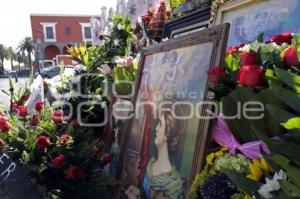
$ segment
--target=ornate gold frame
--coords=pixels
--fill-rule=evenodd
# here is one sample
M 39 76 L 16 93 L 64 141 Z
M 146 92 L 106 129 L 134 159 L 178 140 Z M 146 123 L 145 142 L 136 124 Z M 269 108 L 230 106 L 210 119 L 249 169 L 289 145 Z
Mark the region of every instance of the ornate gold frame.
M 208 42 L 213 42 L 213 49 L 210 67 L 217 66 L 223 66 L 226 46 L 230 24 L 223 24 L 197 32 L 192 33 L 175 39 L 173 39 L 142 49 L 141 58 L 139 65 L 139 71 L 136 80 L 135 89 L 140 87 L 141 80 L 143 73 L 144 58 L 148 55 L 172 50 Z M 210 139 L 210 134 L 211 124 L 210 120 L 200 120 L 197 132 L 197 139 L 193 157 L 193 161 L 189 177 L 188 188 L 193 183 L 195 176 L 203 167 L 205 163 L 205 158 L 208 152 L 208 146 Z M 139 181 L 137 178 L 139 172 L 138 168 L 134 168 L 134 172 L 131 177 L 131 181 L 127 179 L 122 179 L 124 171 L 123 169 L 131 162 L 124 157 L 133 157 L 137 163 L 140 157 L 140 151 L 142 143 L 143 134 L 141 132 L 139 135 L 137 144 L 133 144 L 130 130 L 133 124 L 133 119 L 130 118 L 125 140 L 125 145 L 121 152 L 121 157 L 119 175 L 120 183 L 123 185 L 133 185 L 137 186 Z M 205 88 L 205 96 L 203 101 L 209 101 L 208 93 L 208 89 L 211 83 L 209 80 Z M 205 110 L 213 108 L 209 105 L 205 105 L 201 114 L 206 115 Z M 137 89 L 133 98 L 132 101 L 135 105 L 138 95 L 138 89 Z M 135 167 L 132 165 L 128 165 L 128 167 Z
M 213 26 L 218 25 L 222 23 L 223 16 L 225 12 L 229 12 L 232 10 L 236 10 L 241 8 L 242 7 L 249 6 L 249 4 L 254 3 L 260 2 L 263 1 L 267 1 L 265 0 L 215 0 L 212 4 L 211 11 L 210 26 Z

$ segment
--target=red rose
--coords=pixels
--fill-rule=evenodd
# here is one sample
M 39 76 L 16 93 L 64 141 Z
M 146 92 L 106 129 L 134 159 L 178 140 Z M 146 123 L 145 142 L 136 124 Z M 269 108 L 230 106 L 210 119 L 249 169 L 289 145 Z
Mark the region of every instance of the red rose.
M 0 138 L 0 150 L 4 149 L 5 144 L 3 140 Z
M 293 38 L 292 33 L 288 32 L 285 33 L 273 35 L 271 41 L 276 43 L 278 45 L 282 45 L 283 43 L 287 43 L 287 44 L 291 45 L 292 39 Z
M 39 112 L 43 109 L 44 105 L 44 102 L 40 101 L 41 102 L 37 102 L 35 105 L 35 110 Z
M 241 60 L 241 64 L 244 65 L 256 65 L 257 63 L 257 54 L 254 52 L 242 52 L 241 54 L 240 52 Z
M 66 133 L 62 135 L 59 137 L 59 142 L 61 145 L 65 145 L 69 142 L 68 141 L 72 139 L 72 137 L 68 134 Z
M 244 44 L 239 44 L 241 45 L 233 46 L 227 49 L 226 53 L 229 54 L 234 54 L 238 52 L 238 50 L 244 46 L 246 45 Z
M 25 95 L 21 97 L 21 101 L 22 99 L 25 103 L 29 98 L 30 97 Z
M 264 73 L 262 67 L 261 67 L 254 65 L 246 65 L 239 69 L 238 76 L 237 78 L 240 83 L 241 84 L 249 88 L 251 88 L 257 86 L 262 82 L 264 77 Z
M 4 132 L 5 133 L 9 131 L 11 127 L 9 123 L 3 118 L 0 118 L 0 128 L 1 132 Z
M 59 155 L 52 160 L 52 167 L 57 169 L 61 168 L 65 161 L 65 156 L 62 154 Z
M 148 15 L 143 16 L 141 17 L 142 21 L 142 23 L 147 24 L 145 23 L 149 23 L 150 19 Z
M 83 169 L 81 167 L 77 166 L 70 166 L 67 172 L 67 178 L 73 181 L 77 181 L 83 178 L 84 178 L 85 174 Z
M 32 126 L 36 126 L 40 119 L 40 116 L 38 115 L 33 115 L 30 121 L 30 125 Z
M 12 104 L 12 108 L 15 112 L 18 106 L 18 103 L 17 102 L 13 102 Z
M 298 50 L 294 47 L 289 47 L 283 51 L 282 55 L 284 63 L 286 67 L 291 68 L 292 66 L 296 66 L 300 64 L 299 61 L 297 51 Z
M 52 120 L 53 120 L 55 124 L 59 125 L 63 123 L 62 117 L 63 115 L 63 111 L 62 110 L 58 110 L 54 112 L 52 116 Z
M 49 145 L 50 147 L 50 141 L 48 137 L 46 136 L 39 136 L 36 142 L 36 147 L 37 145 L 38 149 L 43 149 L 48 147 Z
M 17 109 L 17 113 L 18 112 L 20 116 L 24 117 L 28 116 L 29 113 L 27 108 L 26 107 L 22 105 L 18 105 Z
M 214 67 L 208 71 L 208 76 L 211 81 L 215 84 L 218 84 L 219 82 L 219 78 L 222 77 L 224 78 L 226 74 L 224 69 L 220 67 L 216 67 L 218 66 Z

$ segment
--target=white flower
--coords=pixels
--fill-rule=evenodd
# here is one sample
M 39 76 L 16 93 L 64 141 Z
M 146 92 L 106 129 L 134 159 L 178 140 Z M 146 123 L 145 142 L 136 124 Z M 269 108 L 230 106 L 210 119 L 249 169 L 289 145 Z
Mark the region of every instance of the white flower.
M 95 97 L 97 101 L 101 101 L 102 100 L 102 96 L 100 95 L 96 95 Z
M 248 52 L 250 52 L 250 45 L 246 44 L 248 45 L 245 45 L 239 49 L 239 51 Z
M 273 179 L 276 180 L 287 180 L 287 175 L 283 170 L 279 170 L 281 171 L 275 173 Z
M 119 40 L 117 39 L 114 40 L 114 45 L 119 45 Z
M 113 28 L 114 24 L 113 22 L 109 22 L 109 24 L 108 24 L 110 28 Z
M 283 170 L 279 170 L 281 171 L 275 173 L 272 180 L 265 178 L 266 182 L 266 183 L 259 188 L 258 193 L 264 198 L 269 199 L 274 197 L 271 193 L 271 192 L 280 190 L 280 185 L 278 181 L 279 180 L 287 180 L 287 176 L 286 174 Z
M 104 35 L 110 36 L 111 34 L 111 32 L 108 26 L 106 26 L 103 32 Z
M 125 27 L 125 25 L 124 25 L 120 23 L 119 23 L 117 27 L 119 31 L 120 30 L 123 30 Z
M 86 71 L 87 70 L 86 66 L 82 65 L 83 64 L 79 64 L 75 66 L 74 69 L 80 71 Z

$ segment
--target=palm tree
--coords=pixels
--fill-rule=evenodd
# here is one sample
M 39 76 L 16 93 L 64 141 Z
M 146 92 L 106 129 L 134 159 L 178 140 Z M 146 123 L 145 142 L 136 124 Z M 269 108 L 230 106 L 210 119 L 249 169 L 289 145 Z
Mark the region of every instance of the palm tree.
M 19 50 L 16 54 L 16 60 L 18 63 L 18 69 L 20 72 L 21 68 L 21 63 L 22 63 L 24 59 L 23 60 L 24 55 L 22 55 L 22 54 Z
M 13 65 L 13 61 L 15 60 L 15 56 L 16 56 L 14 51 L 12 47 L 8 47 L 10 48 L 7 48 L 6 54 L 7 52 L 7 57 L 5 57 L 9 60 L 10 60 L 11 65 L 11 69 L 14 70 Z
M 18 47 L 19 50 L 23 52 L 27 51 L 28 61 L 29 67 L 32 74 L 33 74 L 32 62 L 31 55 L 33 52 L 33 47 L 34 49 L 33 43 L 31 37 L 26 37 L 25 39 L 21 41 Z
M 7 54 L 5 46 L 2 44 L 0 44 L 0 54 L 1 68 L 0 70 L 3 71 L 4 71 L 4 60 L 7 56 Z

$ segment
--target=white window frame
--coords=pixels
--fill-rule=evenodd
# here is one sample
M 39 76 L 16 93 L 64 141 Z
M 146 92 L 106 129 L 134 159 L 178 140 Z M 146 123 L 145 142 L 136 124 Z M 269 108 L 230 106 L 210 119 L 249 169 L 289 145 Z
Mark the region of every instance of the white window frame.
M 89 27 L 91 31 L 91 35 L 92 35 L 92 31 L 91 24 L 89 23 L 80 23 L 82 31 L 82 37 L 83 41 L 87 41 L 91 42 L 92 41 L 92 37 L 87 39 L 86 37 L 85 39 L 85 34 L 84 29 L 85 27 Z
M 44 40 L 46 42 L 56 42 L 56 24 L 58 23 L 54 23 L 42 22 L 41 25 L 43 26 Z M 47 34 L 46 29 L 47 27 L 51 27 L 53 29 L 53 33 L 54 37 L 53 39 L 49 39 L 47 38 Z

